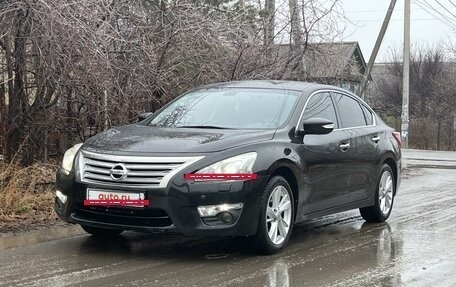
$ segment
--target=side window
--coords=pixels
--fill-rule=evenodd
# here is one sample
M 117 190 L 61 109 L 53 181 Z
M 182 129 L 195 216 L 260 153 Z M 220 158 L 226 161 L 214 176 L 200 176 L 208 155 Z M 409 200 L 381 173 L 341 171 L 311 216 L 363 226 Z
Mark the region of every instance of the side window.
M 352 127 L 365 126 L 366 124 L 364 113 L 358 101 L 348 96 L 336 93 L 335 95 L 336 105 L 338 106 L 339 114 L 341 121 L 342 128 L 348 128 Z
M 307 104 L 306 109 L 303 116 L 303 120 L 305 120 L 316 117 L 331 120 L 334 124 L 334 129 L 337 129 L 338 127 L 337 119 L 335 109 L 331 97 L 329 93 L 320 93 L 312 96 L 312 97 Z
M 372 112 L 363 105 L 361 105 L 364 113 L 367 124 L 368 125 L 372 125 L 373 123 L 373 116 Z

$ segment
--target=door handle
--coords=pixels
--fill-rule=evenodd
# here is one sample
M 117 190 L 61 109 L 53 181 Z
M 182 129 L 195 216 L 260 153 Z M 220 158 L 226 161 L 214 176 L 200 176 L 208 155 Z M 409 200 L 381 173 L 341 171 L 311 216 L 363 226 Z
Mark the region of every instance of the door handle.
M 377 135 L 373 137 L 372 140 L 373 141 L 376 143 L 378 143 L 380 141 L 380 137 Z
M 350 147 L 350 143 L 348 141 L 347 143 L 343 143 L 340 145 L 340 149 L 342 152 L 346 152 Z

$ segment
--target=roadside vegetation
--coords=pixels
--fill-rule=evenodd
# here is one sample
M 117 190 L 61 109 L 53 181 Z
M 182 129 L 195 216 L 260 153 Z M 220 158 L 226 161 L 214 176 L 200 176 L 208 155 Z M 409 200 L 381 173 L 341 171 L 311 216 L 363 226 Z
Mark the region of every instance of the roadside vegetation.
M 26 167 L 13 163 L 7 164 L 0 161 L 0 232 L 28 229 L 30 226 L 45 225 L 56 222 L 56 215 L 53 210 L 54 194 L 54 188 L 56 164 L 52 163 L 35 163 Z
M 343 15 L 338 6 L 339 0 L 310 0 L 302 1 L 292 0 L 278 3 L 274 0 L 260 1 L 227 1 L 101 0 L 7 0 L 0 2 L 0 139 L 1 151 L 6 161 L 10 161 L 22 145 L 18 160 L 23 166 L 61 156 L 67 148 L 113 126 L 134 122 L 140 112 L 156 110 L 184 91 L 208 83 L 245 79 L 288 79 L 294 73 L 303 80 L 303 58 L 310 42 L 334 41 L 340 30 L 336 23 Z
M 410 62 L 410 127 L 409 146 L 413 148 L 435 150 L 456 150 L 456 94 L 454 86 L 456 81 L 456 63 L 453 57 L 456 51 L 450 46 L 441 45 L 436 47 L 427 47 L 417 46 L 412 50 Z M 377 65 L 373 75 L 374 81 L 371 88 L 372 92 L 369 99 L 370 105 L 377 109 L 389 125 L 400 131 L 402 100 L 402 59 L 401 52 L 393 50 L 391 58 L 387 63 Z

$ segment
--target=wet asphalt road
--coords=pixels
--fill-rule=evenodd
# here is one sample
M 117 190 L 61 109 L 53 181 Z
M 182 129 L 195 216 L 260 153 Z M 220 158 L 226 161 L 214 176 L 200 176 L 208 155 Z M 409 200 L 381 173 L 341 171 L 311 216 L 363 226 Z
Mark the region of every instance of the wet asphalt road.
M 293 236 L 288 246 L 282 253 L 272 256 L 257 256 L 241 248 L 242 241 L 214 238 L 184 238 L 174 235 L 148 235 L 130 232 L 123 233 L 119 238 L 110 240 L 97 240 L 85 234 L 77 227 L 64 227 L 12 236 L 0 236 L 0 286 L 224 286 L 452 286 L 456 285 L 456 153 L 409 151 L 404 152 L 406 168 L 392 214 L 387 223 L 379 224 L 367 224 L 360 217 L 358 211 L 351 211 L 306 222 L 295 227 Z

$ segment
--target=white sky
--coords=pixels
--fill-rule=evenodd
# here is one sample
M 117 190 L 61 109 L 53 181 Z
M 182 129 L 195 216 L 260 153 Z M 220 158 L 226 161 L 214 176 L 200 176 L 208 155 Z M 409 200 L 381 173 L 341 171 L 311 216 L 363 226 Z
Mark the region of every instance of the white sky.
M 411 0 L 411 41 L 412 45 L 425 46 L 436 46 L 448 41 L 456 42 L 456 0 Z M 388 7 L 391 0 L 342 0 L 341 5 L 345 11 L 345 15 L 352 24 L 348 23 L 344 35 L 344 41 L 358 41 L 367 62 L 371 53 Z M 398 49 L 402 55 L 403 29 L 404 0 L 398 0 L 377 58 L 377 62 L 382 62 L 387 61 L 392 49 Z M 449 22 L 442 23 L 442 16 L 438 12 L 445 14 Z M 441 20 L 437 19 L 437 15 Z

